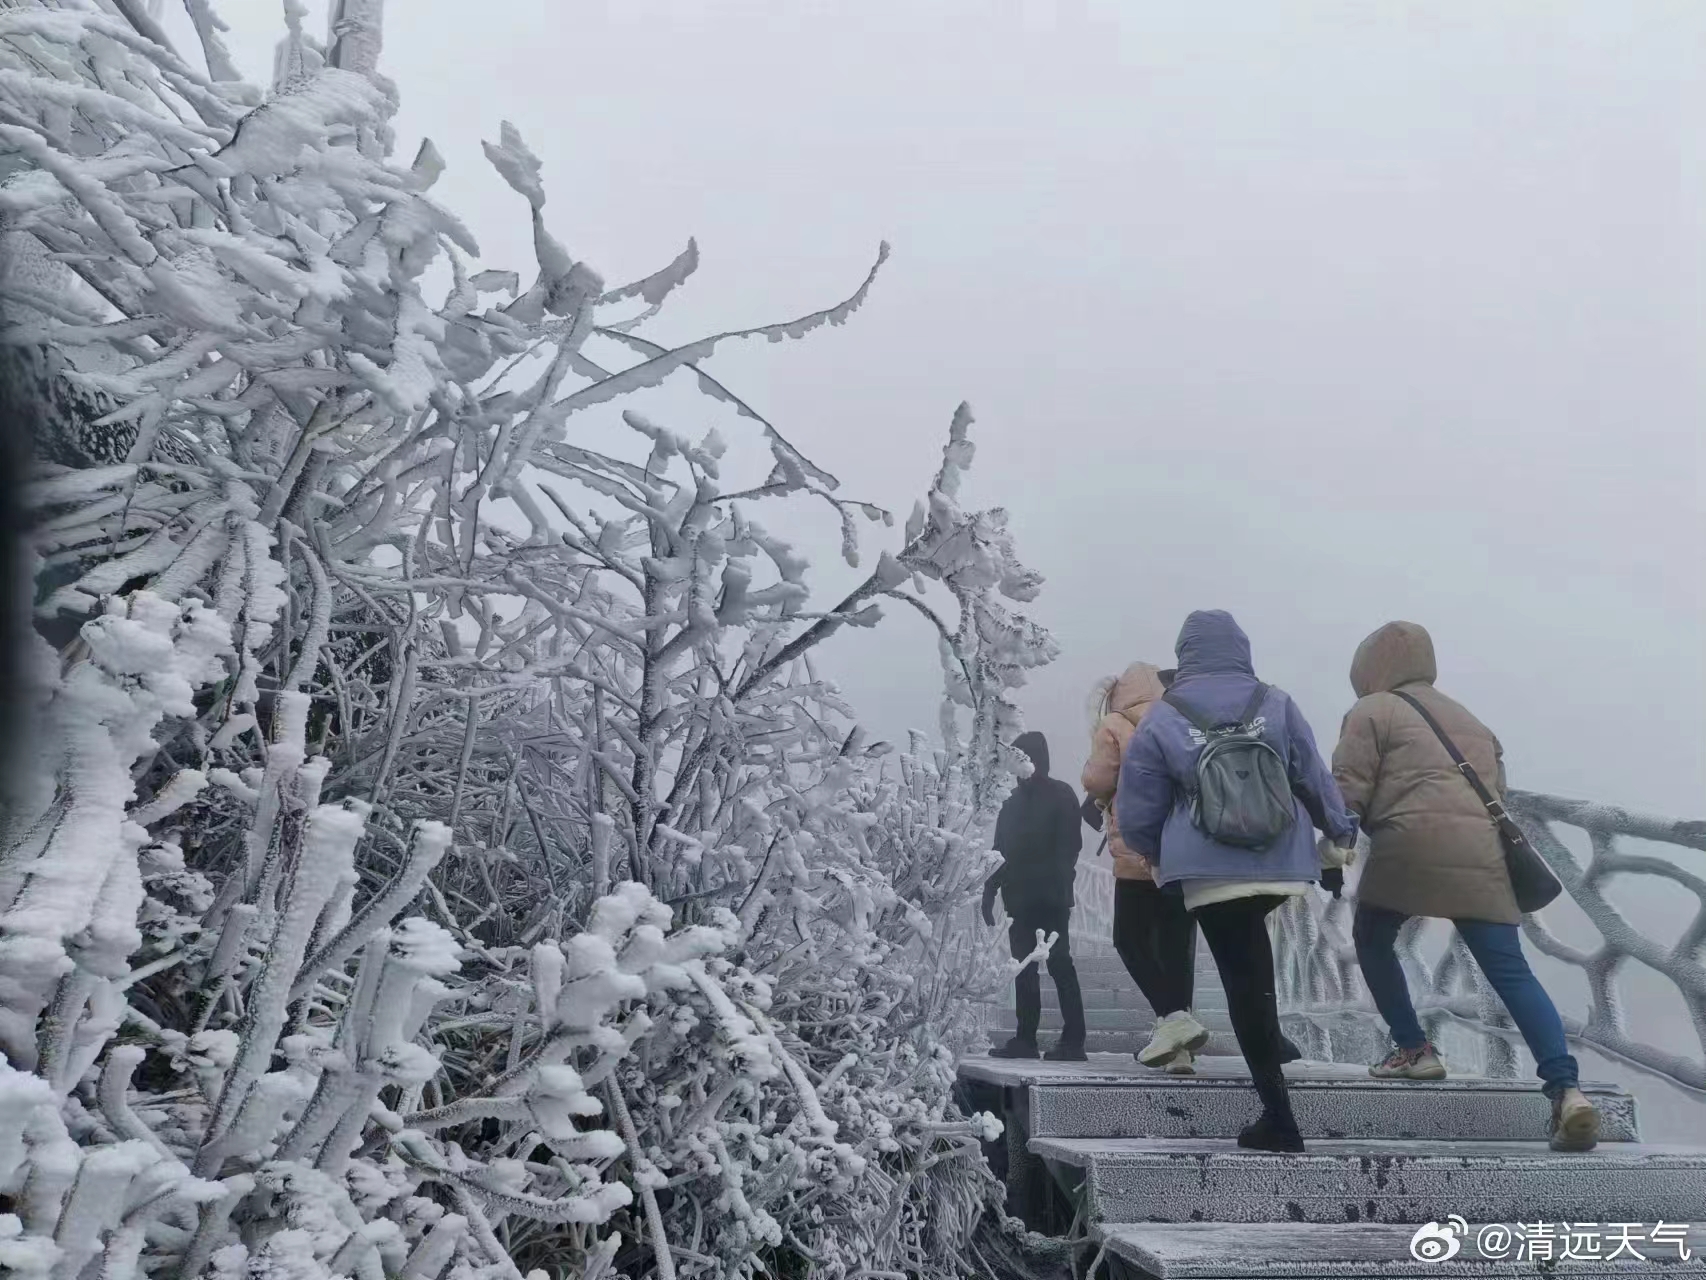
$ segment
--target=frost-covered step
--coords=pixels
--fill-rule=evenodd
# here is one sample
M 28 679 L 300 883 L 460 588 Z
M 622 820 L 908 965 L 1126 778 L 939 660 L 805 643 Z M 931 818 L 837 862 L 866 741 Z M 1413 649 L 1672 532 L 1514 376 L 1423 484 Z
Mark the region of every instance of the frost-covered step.
M 1452 1260 L 1420 1262 L 1409 1251 L 1415 1225 L 1374 1223 L 1267 1223 L 1247 1225 L 1203 1222 L 1171 1224 L 1111 1224 L 1094 1227 L 1091 1233 L 1114 1255 L 1154 1280 L 1331 1280 L 1341 1277 L 1529 1277 L 1706 1276 L 1706 1224 L 1677 1224 L 1688 1231 L 1681 1248 L 1667 1239 L 1655 1246 L 1633 1231 L 1631 1244 L 1639 1260 L 1626 1251 L 1617 1260 L 1560 1260 L 1564 1242 L 1555 1242 L 1550 1263 L 1511 1260 L 1519 1252 L 1513 1243 L 1506 1258 L 1485 1258 L 1476 1248 L 1483 1224 L 1471 1223 Z M 1602 1231 L 1597 1247 L 1602 1256 L 1619 1250 L 1616 1232 Z M 1574 1252 L 1592 1253 L 1596 1246 L 1585 1239 L 1577 1242 Z
M 1090 1053 L 1109 1053 L 1130 1059 L 1148 1045 L 1150 1037 L 1147 1031 L 1137 1033 L 1107 1032 L 1087 1032 L 1085 1049 Z M 1234 1038 L 1230 1032 L 1214 1034 L 1201 1052 L 1212 1055 L 1237 1055 L 1239 1050 Z
M 1291 1094 L 1299 1126 L 1307 1139 L 1384 1139 L 1454 1141 L 1528 1141 L 1546 1135 L 1550 1105 L 1537 1089 L 1472 1091 L 1386 1084 L 1369 1081 L 1364 1073 L 1362 1084 L 1294 1081 Z M 1050 1086 L 1031 1090 L 1031 1133 L 1037 1137 L 1233 1138 L 1257 1113 L 1247 1078 L 1236 1082 L 1211 1077 L 1213 1058 L 1198 1058 L 1196 1075 L 1182 1078 L 1156 1073 L 1152 1079 L 1123 1086 Z M 1596 1099 L 1602 1110 L 1602 1139 L 1607 1142 L 1636 1142 L 1633 1098 L 1616 1094 Z
M 1153 1013 L 1147 1009 L 1115 1009 L 1087 1007 L 1085 1011 L 1087 1029 L 1118 1031 L 1148 1030 L 1154 1023 Z M 1198 1010 L 1196 1015 L 1203 1027 L 1230 1037 L 1232 1030 L 1228 1016 L 1224 1011 Z M 1045 1028 L 1059 1028 L 1061 1024 L 1060 1010 L 1044 1006 L 1041 1012 L 1041 1025 Z M 994 1024 L 1010 1030 L 1016 1023 L 1016 1013 L 1009 1007 L 996 1012 L 993 1019 Z
M 1028 1090 L 1030 1137 L 1233 1138 L 1256 1111 L 1246 1063 L 1238 1055 L 1198 1057 L 1196 1075 L 1180 1078 L 1140 1066 L 1127 1055 L 1096 1054 L 1083 1063 L 966 1058 L 959 1065 L 960 1074 L 986 1083 Z M 1526 1141 L 1545 1134 L 1550 1104 L 1529 1082 L 1465 1076 L 1434 1082 L 1376 1081 L 1357 1064 L 1301 1062 L 1286 1066 L 1295 1111 L 1306 1137 L 1454 1140 Z M 1639 1139 L 1635 1099 L 1616 1085 L 1584 1081 L 1584 1090 L 1601 1110 L 1603 1141 L 1633 1142 Z
M 1108 1008 L 1129 1009 L 1146 1013 L 1151 1012 L 1151 1006 L 1139 990 L 1129 982 L 1120 988 L 1081 985 L 1081 993 L 1086 1008 Z M 1051 983 L 1045 983 L 1041 996 L 1044 1009 L 1058 1008 L 1058 996 Z M 1223 997 L 1217 995 L 1199 1002 L 1198 1009 L 1213 1009 L 1224 1011 Z M 1012 1007 L 1012 996 L 1010 990 L 995 1002 L 1000 1007 Z
M 1149 1043 L 1149 1033 L 1147 1029 L 1135 1031 L 1087 1031 L 1085 1048 L 1090 1055 L 1119 1056 L 1129 1060 Z M 1237 1055 L 1238 1048 L 1231 1033 L 1211 1036 L 1204 1053 L 1221 1055 Z M 1057 1023 L 1054 1027 L 1044 1026 L 1040 1032 L 1042 1041 L 1046 1046 L 1060 1031 Z M 1012 1034 L 1012 1027 L 992 1029 L 993 1043 L 999 1043 Z
M 1129 979 L 1121 986 L 1099 986 L 1081 982 L 1081 991 L 1086 1007 L 1113 1007 L 1138 1009 L 1147 1012 L 1152 1008 L 1141 991 Z M 1213 1011 L 1224 1012 L 1227 1008 L 1223 993 L 1216 991 L 1200 993 L 1194 1007 L 1196 1012 Z M 1044 1008 L 1057 1007 L 1058 995 L 1051 982 L 1044 981 L 1041 996 Z M 1009 992 L 1004 1003 L 1011 1005 L 1011 996 Z
M 1293 1103 L 1300 1128 L 1307 1139 L 1384 1139 L 1451 1141 L 1526 1141 L 1545 1136 L 1550 1104 L 1537 1091 L 1472 1093 L 1389 1086 L 1306 1082 L 1293 1084 Z M 1054 1085 L 1031 1089 L 1031 1133 L 1037 1137 L 1116 1138 L 1232 1138 L 1255 1117 L 1256 1108 L 1247 1079 L 1236 1084 L 1210 1076 L 1212 1058 L 1198 1058 L 1196 1075 L 1180 1078 L 1156 1071 L 1151 1080 L 1117 1087 Z M 1632 1099 L 1618 1097 L 1601 1099 L 1605 1141 L 1635 1142 Z
M 1110 1222 L 1427 1222 L 1456 1214 L 1470 1221 L 1632 1222 L 1689 1221 L 1706 1205 L 1706 1148 L 1610 1142 L 1589 1153 L 1553 1153 L 1541 1142 L 1426 1142 L 1385 1139 L 1312 1142 L 1303 1156 L 1241 1151 L 1230 1139 L 1122 1139 L 1034 1138 L 1029 1148 L 1044 1159 L 1087 1170 L 1091 1219 Z
M 1099 1009 L 1086 1007 L 1086 1028 L 1147 1034 L 1154 1022 L 1153 1014 L 1146 1009 Z M 991 1025 L 1010 1032 L 1016 1024 L 1016 1014 L 1011 1005 L 995 1009 L 991 1015 Z M 1045 1007 L 1041 1010 L 1040 1023 L 1045 1030 L 1058 1030 L 1062 1025 L 1062 1016 L 1058 1008 Z
M 1091 1058 L 1120 1058 L 1131 1063 L 1136 1053 L 1148 1045 L 1149 1031 L 1108 1031 L 1088 1030 L 1084 1047 Z M 1233 1037 L 1229 1033 L 1212 1037 L 1203 1052 L 1210 1055 L 1236 1056 L 1239 1051 Z M 1013 1025 L 991 1027 L 988 1032 L 991 1048 L 1006 1041 L 1013 1033 Z M 1044 1024 L 1039 1031 L 1039 1041 L 1045 1048 L 1053 1044 L 1061 1033 L 1057 1023 L 1053 1025 Z
M 1115 991 L 1084 988 L 1082 992 L 1084 1007 L 1126 1011 L 1148 1014 L 1151 1008 L 1136 991 Z M 998 994 L 984 1001 L 992 1012 L 1012 1012 L 1014 1002 L 1011 991 Z M 1044 1011 L 1054 1011 L 1058 1009 L 1058 1002 L 1052 992 L 1046 992 L 1041 1000 Z
M 1082 954 L 1074 947 L 1073 956 L 1075 965 L 1081 976 L 1106 976 L 1131 981 L 1123 962 L 1116 953 Z M 1221 985 L 1217 970 L 1211 960 L 1205 963 L 1199 961 L 1195 969 L 1197 987 L 1219 989 Z

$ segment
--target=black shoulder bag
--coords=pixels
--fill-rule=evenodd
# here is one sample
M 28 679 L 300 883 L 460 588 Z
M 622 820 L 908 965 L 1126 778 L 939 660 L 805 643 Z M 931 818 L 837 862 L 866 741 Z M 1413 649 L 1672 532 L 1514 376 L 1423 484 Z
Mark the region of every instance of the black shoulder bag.
M 1397 691 L 1397 696 L 1418 712 L 1445 748 L 1458 770 L 1473 788 L 1495 823 L 1503 845 L 1505 866 L 1518 909 L 1525 914 L 1541 910 L 1563 893 L 1562 884 L 1500 801 L 1489 790 L 1479 776 L 1428 710 L 1413 696 Z

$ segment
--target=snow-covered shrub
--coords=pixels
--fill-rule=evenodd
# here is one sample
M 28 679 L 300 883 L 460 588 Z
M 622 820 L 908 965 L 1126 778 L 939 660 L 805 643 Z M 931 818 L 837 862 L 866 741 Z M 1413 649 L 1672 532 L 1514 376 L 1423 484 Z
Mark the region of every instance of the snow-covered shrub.
M 30 495 L 37 514 L 36 746 L 0 843 L 0 1261 L 20 1274 L 266 1277 L 941 1275 L 963 1267 L 990 1185 L 974 1154 L 993 1121 L 959 1115 L 950 1098 L 952 1052 L 972 1028 L 965 997 L 995 978 L 971 916 L 992 814 L 1012 775 L 1013 689 L 1053 644 L 1005 602 L 1035 595 L 998 511 L 959 506 L 971 415 L 954 415 L 939 474 L 865 581 L 828 610 L 812 605 L 803 557 L 752 514 L 790 496 L 830 504 L 854 566 L 861 520 L 889 526 L 702 366 L 723 341 L 792 338 L 846 319 L 867 293 L 790 322 L 666 349 L 640 331 L 698 263 L 694 245 L 658 274 L 614 290 L 551 235 L 538 163 L 509 125 L 487 152 L 531 216 L 538 276 L 472 269 L 473 239 L 428 193 L 442 165 L 429 143 L 406 168 L 388 161 L 394 91 L 377 73 L 378 3 L 336 0 L 329 42 L 311 39 L 294 2 L 268 92 L 236 79 L 206 0 L 189 2 L 205 71 L 174 51 L 138 0 L 0 6 L 0 233 L 6 240 L 7 358 L 27 364 L 58 414 Z M 813 648 L 845 626 L 872 626 L 890 601 L 920 613 L 938 634 L 947 691 L 938 742 L 871 744 L 813 664 Z M 722 438 L 688 439 L 628 409 L 628 455 L 575 431 L 666 379 L 698 385 L 764 442 L 769 474 L 736 483 Z M 448 262 L 449 296 L 430 301 L 423 281 L 434 262 Z

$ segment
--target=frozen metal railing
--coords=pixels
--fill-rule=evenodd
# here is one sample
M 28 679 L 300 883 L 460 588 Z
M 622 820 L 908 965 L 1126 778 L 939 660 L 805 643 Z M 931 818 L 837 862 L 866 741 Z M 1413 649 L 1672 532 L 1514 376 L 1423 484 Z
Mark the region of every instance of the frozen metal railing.
M 1080 857 L 1074 885 L 1075 904 L 1070 923 L 1071 947 L 1074 956 L 1112 955 L 1112 923 L 1115 880 L 1106 854 L 1094 859 L 1087 853 Z M 1009 956 L 1009 941 L 1006 929 L 1002 927 L 987 934 L 990 954 L 1004 964 Z
M 1706 822 L 1651 818 L 1612 806 L 1513 791 L 1506 802 L 1600 938 L 1597 948 L 1582 951 L 1558 940 L 1541 912 L 1525 917 L 1522 928 L 1537 951 L 1583 970 L 1590 990 L 1587 1017 L 1563 1016 L 1571 1041 L 1627 1063 L 1706 1100 L 1706 879 L 1663 856 L 1626 852 L 1618 842 L 1625 837 L 1706 853 Z M 1354 899 L 1349 893 L 1337 901 L 1313 893 L 1275 913 L 1276 975 L 1282 1013 L 1302 1020 L 1311 1030 L 1311 1054 L 1332 1057 L 1335 1037 L 1343 1042 L 1346 1017 L 1374 1017 L 1350 942 Z M 1418 1013 L 1426 1023 L 1454 1025 L 1478 1038 L 1483 1058 L 1480 1069 L 1492 1075 L 1515 1075 L 1520 1038 L 1455 932 L 1438 964 L 1428 965 L 1418 948 L 1425 921 L 1410 921 L 1399 935 L 1399 956 L 1410 978 Z M 1687 1008 L 1699 1045 L 1699 1058 L 1640 1042 L 1630 1035 L 1617 978 L 1630 960 L 1642 964 L 1672 983 Z M 1662 878 L 1692 892 L 1700 905 L 1675 943 L 1666 947 L 1633 924 L 1604 896 L 1605 881 L 1619 875 Z M 1585 866 L 1557 835 L 1557 826 L 1577 827 L 1588 835 L 1592 852 Z
M 1087 853 L 1080 857 L 1074 886 L 1075 904 L 1071 924 L 1072 936 L 1075 947 L 1081 942 L 1087 946 L 1111 947 L 1115 881 L 1109 860 L 1105 853 L 1093 858 Z

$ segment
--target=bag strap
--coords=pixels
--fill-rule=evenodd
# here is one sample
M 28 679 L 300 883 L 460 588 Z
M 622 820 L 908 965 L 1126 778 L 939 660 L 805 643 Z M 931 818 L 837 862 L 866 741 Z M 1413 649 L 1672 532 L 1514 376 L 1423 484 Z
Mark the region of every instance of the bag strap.
M 1168 690 L 1163 697 L 1163 701 L 1171 706 L 1200 731 L 1206 735 L 1215 732 L 1215 726 L 1207 723 L 1185 702 L 1173 690 Z
M 1185 717 L 1190 723 L 1206 736 L 1215 734 L 1226 726 L 1209 723 L 1170 689 L 1163 695 L 1163 700 Z M 1249 724 L 1266 699 L 1270 687 L 1259 681 L 1250 700 L 1237 723 L 1240 728 Z
M 1239 724 L 1241 728 L 1250 725 L 1265 701 L 1269 691 L 1269 686 L 1259 681 L 1252 695 L 1251 699 L 1240 718 Z
M 1411 695 L 1394 690 L 1395 695 L 1414 709 L 1425 721 L 1449 754 L 1455 766 L 1473 788 L 1481 801 L 1495 821 L 1502 826 L 1508 819 L 1508 815 L 1502 804 L 1487 788 L 1477 772 L 1423 704 Z

